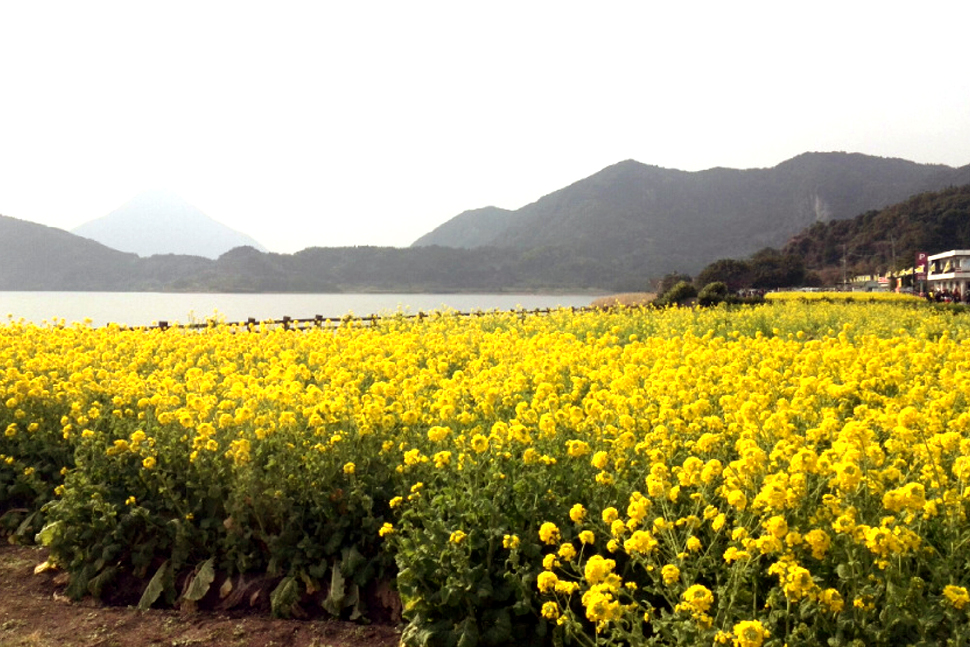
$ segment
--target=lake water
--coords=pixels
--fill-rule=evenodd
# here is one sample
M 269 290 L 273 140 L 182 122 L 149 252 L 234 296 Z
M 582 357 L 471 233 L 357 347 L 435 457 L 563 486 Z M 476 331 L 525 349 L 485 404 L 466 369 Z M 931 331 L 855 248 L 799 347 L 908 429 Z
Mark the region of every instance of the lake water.
M 231 322 L 244 321 L 251 317 L 259 321 L 281 319 L 286 316 L 296 319 L 306 319 L 321 315 L 326 318 L 336 319 L 349 313 L 360 316 L 375 314 L 389 314 L 398 311 L 413 313 L 447 309 L 461 311 L 526 309 L 588 306 L 595 297 L 591 295 L 482 294 L 234 294 L 212 293 L 122 293 L 100 292 L 0 292 L 0 325 L 9 314 L 14 321 L 23 320 L 39 324 L 64 319 L 68 324 L 90 319 L 93 326 L 102 326 L 112 322 L 133 326 L 150 325 L 159 321 L 184 324 L 200 322 L 215 316 Z

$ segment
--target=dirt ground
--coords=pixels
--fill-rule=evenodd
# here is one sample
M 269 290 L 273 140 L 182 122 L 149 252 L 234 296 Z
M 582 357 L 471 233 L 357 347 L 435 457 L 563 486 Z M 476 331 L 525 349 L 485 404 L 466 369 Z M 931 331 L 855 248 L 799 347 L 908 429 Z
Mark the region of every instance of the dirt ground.
M 35 567 L 45 561 L 47 554 L 41 549 L 0 544 L 0 647 L 137 647 L 159 645 L 170 647 L 206 646 L 225 647 L 395 647 L 401 641 L 398 627 L 375 625 L 361 625 L 330 620 L 284 620 L 244 613 L 182 612 L 175 610 L 151 610 L 142 612 L 132 608 L 108 607 L 88 598 L 75 604 L 66 598 L 55 572 L 34 573 Z

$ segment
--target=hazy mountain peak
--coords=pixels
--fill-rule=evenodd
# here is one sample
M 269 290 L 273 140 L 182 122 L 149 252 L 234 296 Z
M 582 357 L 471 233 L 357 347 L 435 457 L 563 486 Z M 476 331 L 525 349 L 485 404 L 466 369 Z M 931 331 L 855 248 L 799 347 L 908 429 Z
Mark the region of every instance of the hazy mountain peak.
M 195 255 L 214 259 L 233 248 L 247 245 L 263 251 L 267 250 L 251 237 L 217 222 L 173 192 L 166 189 L 154 189 L 141 192 L 117 209 L 102 217 L 83 224 L 71 231 L 76 234 L 94 240 L 117 250 L 134 253 L 144 257 L 161 254 Z

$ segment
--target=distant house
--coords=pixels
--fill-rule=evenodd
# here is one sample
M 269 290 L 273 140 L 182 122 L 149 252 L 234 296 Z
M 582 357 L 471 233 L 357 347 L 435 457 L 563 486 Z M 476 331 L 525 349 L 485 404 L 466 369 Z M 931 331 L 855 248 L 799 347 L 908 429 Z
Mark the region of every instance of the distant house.
M 965 294 L 970 280 L 970 250 L 952 250 L 928 256 L 927 283 L 928 290 L 939 291 L 944 289 L 952 291 L 958 288 L 961 294 Z
M 875 275 L 857 275 L 850 279 L 847 287 L 851 291 L 862 291 L 866 292 L 883 291 L 888 291 L 889 287 L 889 280 L 887 276 Z

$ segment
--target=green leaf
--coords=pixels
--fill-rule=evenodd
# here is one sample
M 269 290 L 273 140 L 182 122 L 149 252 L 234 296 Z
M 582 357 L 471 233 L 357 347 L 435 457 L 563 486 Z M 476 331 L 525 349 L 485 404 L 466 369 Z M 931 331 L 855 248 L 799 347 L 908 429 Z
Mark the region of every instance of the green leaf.
M 342 544 L 344 539 L 344 533 L 338 530 L 333 532 L 325 543 L 323 549 L 327 555 L 336 553 Z
M 339 616 L 343 608 L 344 600 L 346 596 L 345 583 L 345 579 L 341 573 L 341 569 L 336 567 L 331 570 L 332 576 L 330 590 L 327 597 L 322 603 L 322 607 L 329 613 L 334 616 Z
M 486 612 L 483 624 L 489 628 L 482 634 L 481 639 L 484 645 L 501 645 L 508 644 L 511 637 L 512 626 L 509 614 L 506 609 L 500 609 L 496 611 Z
M 36 536 L 36 541 L 45 547 L 49 547 L 57 535 L 61 525 L 62 521 L 55 521 L 44 526 L 40 532 Z
M 456 647 L 477 647 L 479 642 L 479 633 L 477 624 L 473 618 L 467 618 L 460 624 L 460 637 Z
M 35 511 L 24 519 L 14 534 L 15 537 L 23 537 L 24 535 L 29 529 L 34 520 L 39 513 L 39 511 Z
M 96 598 L 100 598 L 104 587 L 111 582 L 117 572 L 117 567 L 111 566 L 102 571 L 95 577 L 89 581 L 87 587 L 90 594 Z
M 70 580 L 66 590 L 67 595 L 74 600 L 80 600 L 85 594 L 92 570 L 91 565 L 85 565 L 79 570 L 71 573 Z
M 299 586 L 295 577 L 290 576 L 283 579 L 270 595 L 271 609 L 274 616 L 281 617 L 288 617 L 292 615 L 297 604 L 300 598 L 300 593 Z
M 137 606 L 141 610 L 146 610 L 150 608 L 162 593 L 164 589 L 164 582 L 166 570 L 169 564 L 167 559 L 159 568 L 146 587 Z
M 184 596 L 185 599 L 192 601 L 197 601 L 202 599 L 208 591 L 215 577 L 214 566 L 214 558 L 210 558 L 200 565 L 195 576 L 191 581 Z
M 364 609 L 362 601 L 359 594 L 359 588 L 355 583 L 351 583 L 348 588 L 348 593 L 344 602 L 344 607 L 351 607 L 352 611 L 348 620 L 355 621 L 362 617 Z
M 359 551 L 355 545 L 351 545 L 350 547 L 343 550 L 341 568 L 342 574 L 346 577 L 353 577 L 361 566 L 362 564 L 366 563 L 366 559 Z

